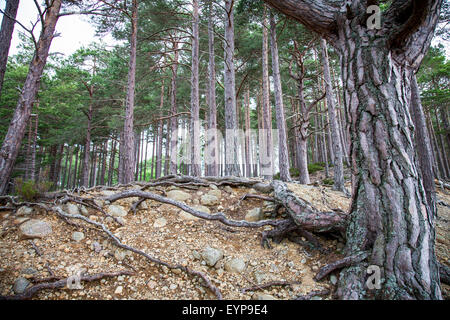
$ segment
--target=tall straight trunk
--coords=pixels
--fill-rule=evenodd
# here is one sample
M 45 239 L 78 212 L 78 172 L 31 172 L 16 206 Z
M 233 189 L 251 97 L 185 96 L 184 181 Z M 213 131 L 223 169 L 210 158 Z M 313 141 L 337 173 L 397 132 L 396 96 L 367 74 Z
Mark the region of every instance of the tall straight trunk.
M 147 160 L 149 136 L 149 130 L 147 130 L 145 140 L 145 153 L 143 169 L 143 180 L 146 181 L 147 175 Z M 153 164 L 154 149 L 153 149 L 151 161 Z M 152 125 L 152 129 L 154 128 Z M 152 166 L 152 170 L 153 171 L 153 168 Z M 152 172 L 152 174 L 154 173 Z
M 326 99 L 328 106 L 329 125 L 331 136 L 331 141 L 334 159 L 334 183 L 333 190 L 345 191 L 343 165 L 343 158 L 339 126 L 338 120 L 336 114 L 336 106 L 333 93 L 333 89 L 331 79 L 329 63 L 326 40 L 321 37 L 320 43 L 322 51 L 322 60 L 326 95 Z
M 270 16 L 271 49 L 272 61 L 272 69 L 274 85 L 274 89 L 276 109 L 276 117 L 278 132 L 279 148 L 278 146 L 279 154 L 280 181 L 291 181 L 288 150 L 287 145 L 285 113 L 282 94 L 281 79 L 279 64 L 278 49 L 275 19 L 271 11 Z
M 53 179 L 53 183 L 56 190 L 60 181 L 61 171 L 61 165 L 63 154 L 64 148 L 64 144 L 61 144 L 58 149 L 56 154 L 55 169 Z
M 415 149 L 416 147 L 420 166 L 420 171 L 422 176 L 424 188 L 426 193 L 427 202 L 430 207 L 432 212 L 436 212 L 436 202 L 435 187 L 433 169 L 433 154 L 427 130 L 425 118 L 420 98 L 420 93 L 415 74 L 411 74 L 411 103 L 410 107 L 415 129 Z
M 171 89 L 170 93 L 171 107 L 170 130 L 170 136 L 168 133 L 167 138 L 170 142 L 169 146 L 170 150 L 166 150 L 166 163 L 167 163 L 169 154 L 167 152 L 170 151 L 170 174 L 177 174 L 178 152 L 178 119 L 175 115 L 177 112 L 177 75 L 179 54 L 178 47 L 178 40 L 175 40 L 173 44 L 174 56 L 174 60 L 171 67 L 172 72 Z
M 85 149 L 83 167 L 83 173 L 81 183 L 81 185 L 87 187 L 89 184 L 89 170 L 90 154 L 91 136 L 92 126 L 93 106 L 92 91 L 90 91 L 90 99 L 89 108 L 87 114 L 86 113 L 87 119 L 87 126 L 85 142 Z
M 198 13 L 199 7 L 198 0 L 193 0 L 192 3 L 193 7 L 192 38 L 192 55 L 191 88 L 191 142 L 192 152 L 191 156 L 192 172 L 192 176 L 201 176 L 200 145 L 200 130 L 199 107 L 199 11 Z
M 111 142 L 111 152 L 109 164 L 108 177 L 108 185 L 112 185 L 113 183 L 114 169 L 115 165 L 116 151 L 116 145 L 117 143 L 115 138 L 117 137 L 113 136 L 113 138 Z
M 251 152 L 252 148 L 251 143 L 251 137 L 250 132 L 251 128 L 250 121 L 250 90 L 248 86 L 247 88 L 245 98 L 245 118 L 244 116 L 245 122 L 245 150 L 246 176 L 251 178 L 252 174 L 252 161 Z
M 304 73 L 303 68 L 299 71 L 298 80 L 298 84 L 299 106 L 300 112 L 299 127 L 298 131 L 299 135 L 298 142 L 298 156 L 299 182 L 302 184 L 310 184 L 310 179 L 308 169 L 308 129 L 310 118 L 309 111 L 307 107 L 304 95 Z
M 130 52 L 127 89 L 126 105 L 124 127 L 124 135 L 123 139 L 124 143 L 124 149 L 123 168 L 124 170 L 121 183 L 128 183 L 132 181 L 134 177 L 135 163 L 134 114 L 135 85 L 136 67 L 136 55 L 137 35 L 138 13 L 138 0 L 132 0 L 131 32 L 130 39 Z
M 75 147 L 76 146 L 71 146 L 70 148 L 69 157 L 69 161 L 67 173 L 67 179 L 66 183 L 65 188 L 69 189 L 71 187 L 72 179 L 72 171 L 73 155 Z M 64 186 L 63 187 L 64 189 Z
M 239 176 L 238 153 L 237 132 L 236 109 L 235 75 L 234 54 L 235 49 L 234 20 L 234 0 L 225 0 L 225 19 L 224 23 L 225 27 L 225 34 L 224 67 L 225 107 L 225 131 L 226 147 L 225 151 L 226 155 L 225 160 L 225 175 L 230 176 Z
M 123 135 L 124 137 L 123 131 L 120 132 L 119 141 L 119 153 L 118 172 L 118 183 L 122 183 L 120 182 L 123 181 L 124 167 L 123 168 L 124 156 L 124 146 Z
M 174 168 L 171 168 L 170 149 L 173 144 L 171 140 L 173 136 L 171 133 L 171 128 L 169 127 L 169 123 L 167 123 L 166 128 L 165 150 L 164 175 L 175 174 L 177 173 L 176 167 L 176 161 L 174 164 Z M 171 169 L 175 169 L 174 174 L 173 171 L 168 171 Z M 176 154 L 172 156 L 176 157 Z
M 0 32 L 0 94 L 1 96 L 3 82 L 7 64 L 9 50 L 10 46 L 16 18 L 17 13 L 19 4 L 19 0 L 7 0 L 2 21 Z
M 434 128 L 432 123 L 431 116 L 430 112 L 428 112 L 427 119 L 429 134 L 431 142 L 431 146 L 433 150 L 433 152 L 435 163 L 435 175 L 438 179 L 442 179 L 445 175 L 444 170 L 442 166 L 442 160 L 440 152 L 437 146 L 435 133 L 434 132 Z
M 68 162 L 70 153 L 70 147 L 69 145 L 64 149 L 66 149 L 65 156 L 65 162 L 62 175 L 61 184 L 61 189 L 64 189 L 67 179 L 66 178 L 68 166 Z
M 31 112 L 32 105 L 35 101 L 36 95 L 39 89 L 40 81 L 46 62 L 53 37 L 61 5 L 61 0 L 54 0 L 51 6 L 47 8 L 42 30 L 37 45 L 37 49 L 30 64 L 29 70 L 7 133 L 2 144 L 0 151 L 0 195 L 6 194 L 14 164 L 16 160 Z
M 140 152 L 141 140 L 140 138 L 141 134 L 137 132 L 135 132 L 135 139 L 134 137 L 135 143 L 135 159 L 134 180 L 137 181 L 138 181 L 139 174 L 140 156 Z
M 155 170 L 155 174 L 154 178 L 158 178 L 161 176 L 162 160 L 162 153 L 163 131 L 163 127 L 164 123 L 163 121 L 159 121 L 156 123 L 157 127 L 157 140 L 153 143 L 157 143 L 156 156 Z M 165 88 L 164 83 L 164 79 L 163 79 L 161 84 L 160 103 L 159 112 L 159 116 L 161 117 L 163 116 L 164 98 Z M 152 173 L 152 177 L 153 179 L 153 175 Z
M 259 169 L 259 176 L 262 176 L 262 168 L 264 164 L 262 153 L 264 152 L 263 147 L 264 149 L 264 142 L 265 136 L 264 138 L 265 133 L 263 129 L 264 128 L 263 119 L 263 99 L 262 94 L 258 94 L 257 106 L 258 132 L 258 147 L 259 155 L 258 159 Z
M 104 186 L 105 184 L 105 178 L 107 162 L 107 154 L 108 142 L 107 140 L 103 143 L 103 147 L 101 151 L 102 153 L 102 168 L 100 178 L 100 185 Z
M 213 14 L 212 10 L 214 2 L 210 1 L 209 6 L 208 29 L 208 45 L 209 55 L 208 76 L 209 74 L 208 83 L 208 104 L 209 108 L 208 117 L 208 129 L 206 137 L 206 155 L 205 159 L 207 164 L 207 175 L 218 176 L 218 165 L 219 161 L 218 152 L 219 154 L 217 136 L 217 117 L 216 94 L 216 89 L 215 85 L 216 81 L 215 60 L 214 37 L 214 33 Z
M 80 149 L 79 146 L 76 146 L 75 149 L 76 150 L 75 157 L 75 162 L 73 174 L 72 183 L 71 185 L 73 189 L 74 188 L 78 186 L 78 169 L 79 157 L 78 157 Z
M 443 134 L 441 133 L 441 129 L 440 120 L 438 115 L 437 108 L 435 108 L 434 111 L 435 116 L 436 120 L 436 125 L 438 134 L 437 138 L 438 146 L 440 150 L 442 156 L 443 166 L 445 171 L 445 175 L 447 178 L 450 177 L 450 172 L 449 163 L 446 150 L 445 145 L 443 138 Z
M 36 156 L 37 142 L 38 126 L 39 120 L 38 113 L 36 113 L 35 117 L 35 121 L 33 137 L 32 142 L 31 161 L 30 174 L 30 180 L 35 181 L 36 181 Z M 36 105 L 36 109 L 40 108 L 39 107 L 39 102 L 37 102 Z
M 261 165 L 262 175 L 265 179 L 271 180 L 273 175 L 273 161 L 272 163 L 273 155 L 272 128 L 272 116 L 270 104 L 269 68 L 268 42 L 269 42 L 268 36 L 269 22 L 267 16 L 267 6 L 264 6 L 263 28 L 262 33 L 263 33 L 262 54 L 262 127 L 263 131 L 262 140 L 262 145 L 260 145 L 260 162 L 262 161 L 262 167 Z

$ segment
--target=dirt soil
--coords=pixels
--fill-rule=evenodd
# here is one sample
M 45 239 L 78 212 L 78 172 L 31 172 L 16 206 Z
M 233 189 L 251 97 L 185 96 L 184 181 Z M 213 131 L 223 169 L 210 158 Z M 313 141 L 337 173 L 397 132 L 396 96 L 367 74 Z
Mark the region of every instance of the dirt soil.
M 220 223 L 193 218 L 179 209 L 170 205 L 147 200 L 138 208 L 136 214 L 129 212 L 123 219 L 123 226 L 91 208 L 84 214 L 91 219 L 103 223 L 124 243 L 141 250 L 154 257 L 172 264 L 179 264 L 204 273 L 222 292 L 224 299 L 250 299 L 261 298 L 292 299 L 316 290 L 330 289 L 334 292 L 336 272 L 320 282 L 312 280 L 318 269 L 328 263 L 340 258 L 343 245 L 335 240 L 319 238 L 322 247 L 330 249 L 330 253 L 325 255 L 313 249 L 284 240 L 280 244 L 272 243 L 273 249 L 263 248 L 260 243 L 262 230 L 271 230 L 271 226 L 255 229 L 225 227 Z M 118 249 L 102 231 L 84 222 L 74 221 L 76 225 L 69 224 L 54 214 L 35 208 L 30 216 L 20 217 L 14 211 L 0 211 L 0 296 L 14 295 L 13 286 L 19 276 L 28 279 L 49 277 L 51 271 L 58 276 L 68 277 L 83 269 L 87 274 L 125 270 L 133 271 L 135 275 L 110 278 L 82 284 L 82 289 L 43 290 L 32 299 L 56 300 L 65 299 L 214 299 L 214 295 L 194 277 L 178 270 L 172 270 L 150 263 L 139 255 Z M 220 187 L 220 204 L 208 206 L 211 212 L 224 212 L 230 219 L 243 220 L 249 210 L 266 205 L 263 200 L 255 199 L 239 200 L 246 193 L 259 194 L 254 189 L 241 187 Z M 289 183 L 289 187 L 301 198 L 310 202 L 320 210 L 339 208 L 346 211 L 350 203 L 350 199 L 326 186 L 307 186 Z M 439 205 L 439 215 L 437 221 L 436 252 L 440 261 L 449 267 L 449 234 L 450 210 L 449 206 Z M 18 227 L 30 218 L 42 220 L 51 225 L 52 232 L 45 237 L 33 239 L 40 256 L 28 238 L 24 240 Z M 224 257 L 213 267 L 208 267 L 199 255 L 206 246 L 223 250 Z M 184 201 L 189 205 L 197 205 L 201 200 L 201 196 L 209 192 L 214 188 L 201 187 L 196 190 L 176 188 L 190 194 L 191 198 Z M 245 269 L 239 273 L 233 273 L 224 269 L 224 264 L 232 258 L 241 258 L 245 264 Z M 296 284 L 243 292 L 243 289 L 273 281 L 288 281 Z M 128 210 L 136 199 L 129 198 L 114 202 Z M 449 191 L 438 191 L 438 196 L 446 205 L 450 203 Z M 85 237 L 80 241 L 73 240 L 72 236 L 75 231 L 82 232 Z M 90 192 L 82 197 L 93 197 L 104 196 L 105 192 Z M 444 295 L 448 296 L 448 286 L 443 286 Z M 330 294 L 321 299 L 332 299 Z M 165 191 L 175 189 L 169 186 Z

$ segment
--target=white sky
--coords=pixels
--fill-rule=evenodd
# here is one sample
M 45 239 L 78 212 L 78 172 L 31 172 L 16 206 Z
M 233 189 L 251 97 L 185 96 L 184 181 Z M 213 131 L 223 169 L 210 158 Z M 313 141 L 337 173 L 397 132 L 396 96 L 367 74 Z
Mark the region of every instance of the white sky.
M 99 39 L 95 37 L 95 28 L 91 26 L 87 16 L 81 16 L 74 15 L 70 16 L 64 16 L 59 19 L 57 23 L 56 30 L 61 35 L 53 40 L 51 45 L 50 52 L 59 52 L 66 55 L 70 55 L 83 45 L 85 46 L 94 41 L 99 41 Z M 38 13 L 33 0 L 20 0 L 19 8 L 16 19 L 28 28 L 32 25 L 31 21 L 36 22 L 38 15 Z M 10 56 L 18 53 L 19 37 L 19 31 L 24 31 L 20 25 L 15 24 L 13 36 L 9 53 Z M 110 35 L 102 38 L 103 41 L 109 44 L 113 44 L 115 42 Z M 38 38 L 40 29 L 40 24 L 39 22 L 34 33 L 36 38 Z M 4 11 L 6 0 L 0 0 L 0 8 Z M 0 13 L 0 21 L 4 18 Z

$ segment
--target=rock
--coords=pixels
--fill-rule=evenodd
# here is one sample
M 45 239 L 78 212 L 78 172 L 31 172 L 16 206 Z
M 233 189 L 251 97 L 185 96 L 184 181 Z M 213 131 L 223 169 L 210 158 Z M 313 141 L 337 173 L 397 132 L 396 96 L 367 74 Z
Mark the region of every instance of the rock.
M 183 220 L 189 221 L 192 220 L 199 220 L 200 218 L 194 216 L 189 213 L 186 212 L 182 210 L 179 213 L 179 217 Z
M 73 232 L 72 235 L 72 240 L 76 241 L 77 242 L 78 242 L 84 239 L 85 237 L 84 233 L 82 232 Z
M 193 255 L 194 259 L 200 260 L 201 259 L 201 255 L 198 251 L 194 250 L 192 252 L 192 257 Z
M 189 193 L 179 190 L 172 190 L 167 193 L 167 197 L 173 200 L 178 201 L 185 201 L 189 199 L 191 199 L 191 195 Z
M 114 253 L 114 256 L 117 260 L 121 261 L 125 258 L 127 254 L 126 254 L 125 250 L 119 248 L 117 249 L 116 249 Z
M 195 205 L 191 207 L 198 211 L 204 212 L 210 214 L 211 212 L 209 208 L 205 206 L 201 205 Z
M 97 253 L 98 253 L 102 250 L 102 246 L 97 242 L 94 242 L 91 246 L 92 250 L 93 250 Z
M 32 219 L 22 224 L 19 228 L 22 234 L 25 238 L 39 238 L 44 237 L 52 233 L 52 230 L 51 225 L 44 221 L 35 219 Z
M 318 267 L 314 265 L 313 267 L 312 265 L 312 271 L 318 271 L 319 268 Z
M 33 208 L 27 206 L 23 206 L 19 208 L 16 213 L 17 216 L 25 215 L 29 215 L 33 212 Z
M 170 290 L 174 290 L 178 287 L 177 284 L 171 284 L 169 288 Z
M 158 228 L 164 227 L 167 223 L 167 220 L 165 218 L 161 217 L 161 218 L 156 219 L 153 225 L 153 227 Z
M 337 283 L 337 277 L 335 275 L 331 275 L 330 278 L 330 282 L 334 285 L 338 284 Z
M 96 221 L 98 220 L 97 216 L 93 215 L 91 215 L 90 217 L 89 215 L 89 220 Z
M 245 216 L 245 220 L 249 222 L 256 222 L 260 220 L 261 220 L 261 209 L 257 207 L 258 208 L 256 208 L 249 210 Z
M 214 190 L 211 190 L 206 194 L 210 195 L 218 197 L 216 198 L 221 198 L 222 194 L 220 190 L 216 189 L 212 189 Z
M 253 275 L 254 275 L 255 280 L 257 284 L 261 284 L 268 278 L 267 274 L 266 274 L 263 272 L 259 271 L 255 271 Z
M 68 211 L 66 212 L 72 215 L 76 215 L 81 213 L 80 212 L 78 205 L 71 203 L 67 203 L 65 206 L 65 211 Z
M 117 294 L 121 295 L 123 291 L 123 287 L 122 286 L 118 286 L 115 291 L 114 293 Z
M 150 280 L 147 285 L 150 289 L 154 289 L 157 285 L 157 283 L 155 282 L 156 281 Z
M 233 194 L 233 189 L 229 186 L 228 185 L 224 187 L 224 190 L 227 192 L 231 194 L 232 192 Z
M 267 294 L 259 293 L 255 293 L 252 297 L 253 300 L 277 300 L 274 296 Z
M 13 223 L 16 225 L 18 225 L 24 223 L 26 221 L 30 220 L 30 218 L 22 217 L 14 219 Z
M 246 265 L 244 261 L 242 259 L 238 258 L 234 258 L 229 261 L 225 263 L 225 270 L 232 273 L 240 273 L 244 271 L 246 267 Z
M 120 223 L 122 225 L 124 225 L 126 220 L 122 217 L 118 216 L 120 217 L 116 217 L 116 221 Z
M 89 212 L 87 208 L 83 205 L 81 205 L 80 208 L 81 214 L 85 216 L 89 216 Z
M 312 300 L 322 300 L 322 298 L 318 296 L 315 296 L 310 299 Z
M 30 281 L 23 277 L 19 277 L 14 283 L 13 288 L 14 293 L 17 294 L 22 294 L 30 284 Z
M 146 201 L 143 201 L 139 206 L 141 209 L 146 210 L 148 209 L 148 206 Z
M 103 208 L 104 202 L 105 201 L 97 199 L 93 199 L 94 204 L 101 208 L 102 206 Z
M 206 263 L 206 264 L 210 266 L 214 266 L 219 260 L 223 258 L 223 251 L 218 249 L 214 248 L 208 246 L 202 251 L 201 256 Z
M 27 275 L 32 275 L 37 273 L 38 271 L 35 269 L 31 267 L 27 268 L 26 268 L 21 271 L 22 274 Z
M 209 188 L 214 190 L 218 190 L 218 188 L 215 184 L 211 184 L 210 183 Z
M 215 205 L 219 204 L 219 199 L 214 195 L 206 194 L 201 196 L 201 200 L 200 201 L 202 205 L 207 205 L 205 206 L 211 205 Z
M 107 212 L 112 216 L 119 217 L 123 217 L 127 215 L 128 213 L 124 208 L 123 206 L 117 205 L 109 205 L 107 209 Z

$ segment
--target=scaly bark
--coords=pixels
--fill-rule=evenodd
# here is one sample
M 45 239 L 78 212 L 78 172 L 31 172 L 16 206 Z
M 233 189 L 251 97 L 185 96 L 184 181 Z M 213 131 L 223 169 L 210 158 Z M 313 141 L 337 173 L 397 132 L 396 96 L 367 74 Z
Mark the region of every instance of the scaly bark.
M 9 50 L 13 32 L 17 13 L 19 4 L 19 0 L 7 0 L 2 21 L 0 32 L 0 94 L 1 96 L 3 82 L 7 64 Z

